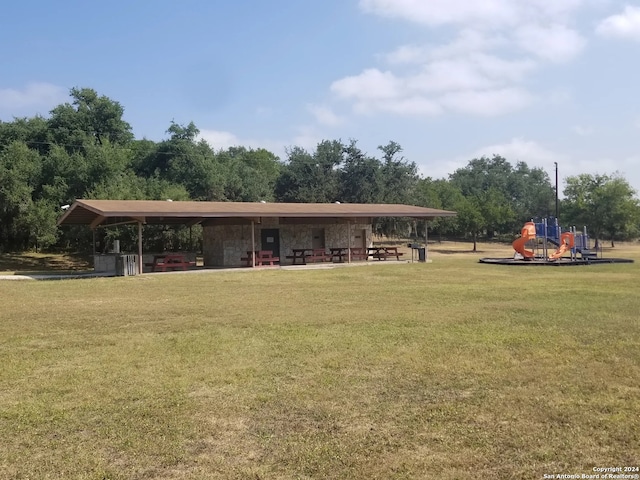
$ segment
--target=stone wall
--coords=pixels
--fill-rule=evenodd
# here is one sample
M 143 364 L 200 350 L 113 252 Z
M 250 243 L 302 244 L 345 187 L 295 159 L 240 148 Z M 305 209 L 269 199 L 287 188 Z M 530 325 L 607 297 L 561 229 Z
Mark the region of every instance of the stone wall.
M 292 254 L 292 249 L 313 248 L 313 233 L 324 233 L 324 247 L 327 249 L 331 247 L 367 247 L 372 245 L 372 228 L 370 223 L 353 224 L 349 227 L 346 223 L 338 223 L 337 219 L 334 223 L 287 224 L 280 224 L 277 218 L 264 219 L 263 223 L 255 225 L 255 250 L 267 249 L 261 245 L 261 229 L 279 229 L 280 253 L 281 265 L 291 264 L 291 260 L 285 257 Z M 245 266 L 240 259 L 247 256 L 247 252 L 251 250 L 252 242 L 251 225 L 224 225 L 204 226 L 203 231 L 204 266 Z M 349 229 L 351 233 L 351 241 L 349 242 Z

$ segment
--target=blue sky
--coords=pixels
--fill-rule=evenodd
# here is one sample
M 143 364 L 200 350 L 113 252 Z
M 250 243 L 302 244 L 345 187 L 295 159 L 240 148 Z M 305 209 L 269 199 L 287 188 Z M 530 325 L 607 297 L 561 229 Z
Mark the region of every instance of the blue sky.
M 114 1 L 103 3 L 68 0 L 64 2 L 25 0 L 4 3 L 0 26 L 0 119 L 47 114 L 54 106 L 67 101 L 71 87 L 89 87 L 121 103 L 137 138 L 163 139 L 171 121 L 186 124 L 193 120 L 206 140 L 216 149 L 237 145 L 266 148 L 284 158 L 286 148 L 296 145 L 312 150 L 322 139 L 356 139 L 363 150 L 378 157 L 376 147 L 392 140 L 401 144 L 406 159 L 416 162 L 423 175 L 441 179 L 480 155 L 501 154 L 514 165 L 518 160 L 546 170 L 554 179 L 554 162 L 558 162 L 560 179 L 582 173 L 621 174 L 640 192 L 640 3 L 636 1 L 590 0 L 269 0 Z

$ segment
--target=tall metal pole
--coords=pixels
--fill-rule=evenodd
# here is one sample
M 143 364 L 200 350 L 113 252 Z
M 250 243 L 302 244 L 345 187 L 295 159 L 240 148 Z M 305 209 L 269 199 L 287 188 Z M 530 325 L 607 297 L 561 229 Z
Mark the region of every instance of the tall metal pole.
M 559 214 L 559 207 L 558 194 L 559 196 L 558 187 L 558 163 L 554 161 L 555 169 L 555 215 L 556 219 L 558 218 Z

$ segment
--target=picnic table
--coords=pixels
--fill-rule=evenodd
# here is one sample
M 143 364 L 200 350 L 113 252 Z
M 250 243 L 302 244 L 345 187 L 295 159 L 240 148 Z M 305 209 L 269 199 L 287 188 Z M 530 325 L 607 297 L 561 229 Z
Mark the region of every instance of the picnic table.
M 241 258 L 241 261 L 245 261 L 246 266 L 252 267 L 255 263 L 255 266 L 266 266 L 264 265 L 274 266 L 280 261 L 280 257 L 274 257 L 272 250 L 260 250 L 258 251 L 247 251 L 247 256 Z
M 285 257 L 288 259 L 292 259 L 292 264 L 297 264 L 298 259 L 302 265 L 309 263 L 329 261 L 331 260 L 331 255 L 326 252 L 324 248 L 316 248 L 314 249 L 304 248 L 302 249 L 292 249 L 292 255 Z
M 182 268 L 184 270 L 191 266 L 195 266 L 197 262 L 189 262 L 182 253 L 166 253 L 164 254 L 157 254 L 153 256 L 153 261 L 149 263 L 145 263 L 145 266 L 151 267 L 152 272 L 160 271 L 164 272 L 170 269 Z
M 395 257 L 398 261 L 403 254 L 404 253 L 398 252 L 398 247 L 374 247 L 376 246 L 367 248 L 367 256 L 370 256 L 378 260 L 386 260 L 390 257 Z
M 336 261 L 336 258 L 338 262 L 342 263 L 347 256 L 348 258 L 348 248 L 344 247 L 336 247 L 334 248 L 329 248 L 330 254 L 329 252 L 329 256 L 332 261 Z
M 367 249 L 362 247 L 352 247 L 351 250 L 351 259 L 354 260 L 367 260 L 368 256 Z
M 292 259 L 292 263 L 293 265 L 297 264 L 298 259 L 299 260 L 301 265 L 302 264 L 306 264 L 306 253 L 307 251 L 311 252 L 313 250 L 311 249 L 292 249 L 292 255 L 288 256 L 285 257 L 288 259 Z

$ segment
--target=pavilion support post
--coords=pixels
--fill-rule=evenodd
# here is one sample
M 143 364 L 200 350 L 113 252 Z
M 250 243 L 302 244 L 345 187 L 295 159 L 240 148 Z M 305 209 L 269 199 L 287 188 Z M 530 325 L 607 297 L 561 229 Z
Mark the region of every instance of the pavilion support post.
M 142 244 L 143 246 L 142 235 L 142 222 L 138 222 L 138 270 L 139 274 L 143 274 L 143 249 Z
M 425 218 L 425 262 L 429 261 L 428 260 L 428 222 Z
M 347 253 L 348 263 L 351 263 L 351 222 L 349 219 L 347 223 L 348 229 L 348 251 Z
M 93 243 L 92 248 L 92 253 L 94 257 L 96 254 L 96 228 L 92 229 L 92 239 Z
M 256 252 L 255 243 L 255 223 L 253 219 L 251 221 L 251 227 L 252 247 L 251 252 L 252 264 L 252 268 L 255 268 L 255 250 Z

